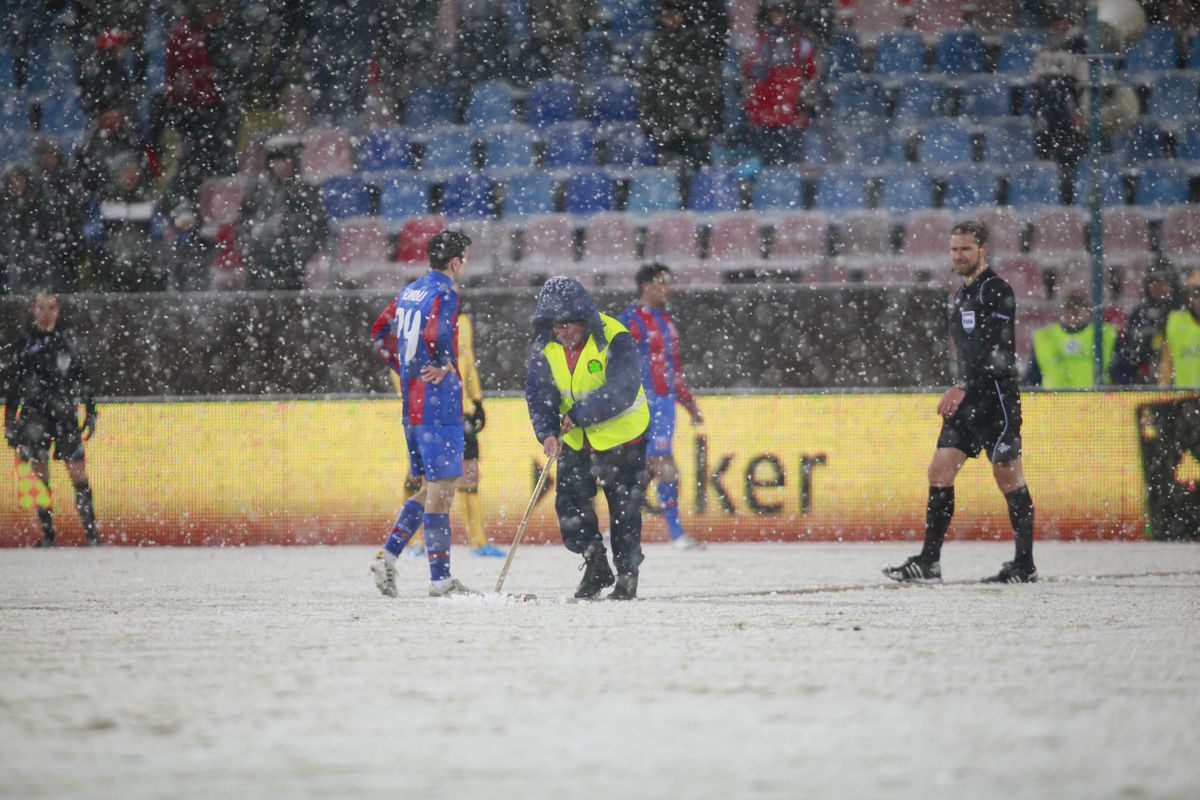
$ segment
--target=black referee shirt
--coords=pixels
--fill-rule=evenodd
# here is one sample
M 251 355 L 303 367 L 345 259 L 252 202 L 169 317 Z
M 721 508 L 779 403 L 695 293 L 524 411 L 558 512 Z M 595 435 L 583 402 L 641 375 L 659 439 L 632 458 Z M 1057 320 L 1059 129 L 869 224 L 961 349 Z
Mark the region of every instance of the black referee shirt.
M 1018 377 L 1015 351 L 1015 329 L 1016 303 L 1012 287 L 989 267 L 984 270 L 974 281 L 961 287 L 956 293 L 950 317 L 951 335 L 957 350 L 957 376 L 954 384 L 965 389 L 995 380 L 1015 383 Z

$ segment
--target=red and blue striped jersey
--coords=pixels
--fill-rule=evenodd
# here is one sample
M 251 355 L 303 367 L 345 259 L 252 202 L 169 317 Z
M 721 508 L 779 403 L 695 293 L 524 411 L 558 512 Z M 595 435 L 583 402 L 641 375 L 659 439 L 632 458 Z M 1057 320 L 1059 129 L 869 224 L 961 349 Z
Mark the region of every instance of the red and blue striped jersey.
M 440 271 L 433 270 L 407 286 L 377 319 L 372 328 L 372 335 L 377 348 L 400 378 L 406 425 L 462 425 L 462 382 L 458 367 L 458 320 L 459 298 L 449 277 Z M 427 366 L 453 368 L 438 385 L 420 380 L 421 370 Z
M 619 318 L 629 331 L 637 346 L 643 362 L 643 385 L 648 396 L 671 397 L 689 410 L 695 408 L 695 401 L 685 381 L 682 369 L 677 330 L 669 314 L 664 310 L 636 304 L 625 310 Z

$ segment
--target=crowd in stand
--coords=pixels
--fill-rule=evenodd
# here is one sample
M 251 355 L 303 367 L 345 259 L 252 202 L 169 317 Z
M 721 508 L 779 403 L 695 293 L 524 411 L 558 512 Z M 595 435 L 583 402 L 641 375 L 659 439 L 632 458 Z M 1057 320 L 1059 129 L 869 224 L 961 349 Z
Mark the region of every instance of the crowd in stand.
M 906 17 L 907 3 L 710 0 L 497 0 L 84 2 L 26 0 L 8 3 L 7 38 L 0 53 L 0 287 L 14 294 L 47 284 L 65 292 L 325 288 L 395 285 L 404 275 L 405 256 L 442 225 L 475 227 L 477 280 L 529 283 L 552 271 L 576 271 L 599 283 L 646 257 L 670 257 L 685 282 L 757 279 L 906 281 L 929 279 L 929 259 L 917 245 L 920 230 L 942 230 L 951 216 L 984 207 L 1020 228 L 1008 257 L 1036 261 L 1029 292 L 1044 296 L 1085 252 L 1086 139 L 1080 126 L 1078 71 L 1055 56 L 1078 49 L 1079 3 L 1026 0 L 991 28 L 958 9 L 950 24 Z M 1113 262 L 1113 300 L 1132 299 L 1152 262 L 1194 258 L 1200 151 L 1200 40 L 1195 40 L 1196 4 L 1165 1 L 1146 5 L 1152 27 L 1113 77 L 1136 87 L 1142 114 L 1129 131 L 1105 137 L 1105 204 L 1138 208 L 1144 246 Z M 1078 242 L 1054 250 L 1045 242 L 1075 237 Z M 870 30 L 867 16 L 896 15 Z

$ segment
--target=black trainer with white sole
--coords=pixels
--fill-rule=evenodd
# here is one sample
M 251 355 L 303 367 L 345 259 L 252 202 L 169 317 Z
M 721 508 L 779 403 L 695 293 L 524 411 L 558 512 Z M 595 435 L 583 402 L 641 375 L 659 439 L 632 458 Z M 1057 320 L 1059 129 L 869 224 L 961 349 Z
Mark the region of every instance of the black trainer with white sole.
M 1015 561 L 1008 561 L 1003 563 L 999 572 L 995 575 L 983 578 L 981 582 L 986 583 L 1032 583 L 1038 580 L 1037 568 L 1032 564 L 1020 564 Z
M 942 579 L 940 563 L 927 563 L 921 560 L 918 555 L 907 559 L 902 565 L 883 568 L 882 573 L 889 578 L 900 582 L 923 583 L 940 583 Z

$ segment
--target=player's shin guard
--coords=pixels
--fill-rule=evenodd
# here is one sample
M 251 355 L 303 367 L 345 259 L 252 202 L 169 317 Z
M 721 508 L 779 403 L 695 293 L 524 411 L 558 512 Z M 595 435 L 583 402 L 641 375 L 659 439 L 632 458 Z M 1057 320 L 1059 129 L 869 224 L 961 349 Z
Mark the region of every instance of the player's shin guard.
M 450 556 L 451 534 L 450 519 L 448 514 L 432 514 L 426 513 L 423 518 L 424 534 L 427 556 L 430 569 L 431 581 L 442 581 L 450 578 Z
M 659 481 L 656 485 L 656 492 L 661 505 L 662 514 L 666 522 L 671 540 L 677 539 L 684 534 L 680 519 L 678 503 L 678 481 Z
M 403 506 L 400 513 L 384 546 L 385 558 L 392 564 L 420 527 L 424 513 L 424 508 L 422 504 L 409 500 Z
M 931 564 L 940 562 L 940 551 L 954 512 L 954 487 L 938 487 L 930 486 L 927 506 L 926 527 L 923 549 L 919 557 L 924 563 Z
M 457 491 L 461 498 L 461 505 L 467 530 L 467 539 L 470 549 L 476 549 L 486 546 L 488 541 L 484 534 L 481 511 L 477 487 L 461 487 Z
M 75 485 L 75 505 L 81 521 L 85 530 L 88 541 L 95 542 L 99 539 L 95 518 L 93 497 L 89 482 L 85 481 Z
M 1027 486 L 1023 486 L 1005 495 L 1011 524 L 1013 528 L 1015 537 L 1016 552 L 1014 560 L 1019 567 L 1033 566 L 1032 549 L 1033 543 L 1034 509 L 1033 503 Z

